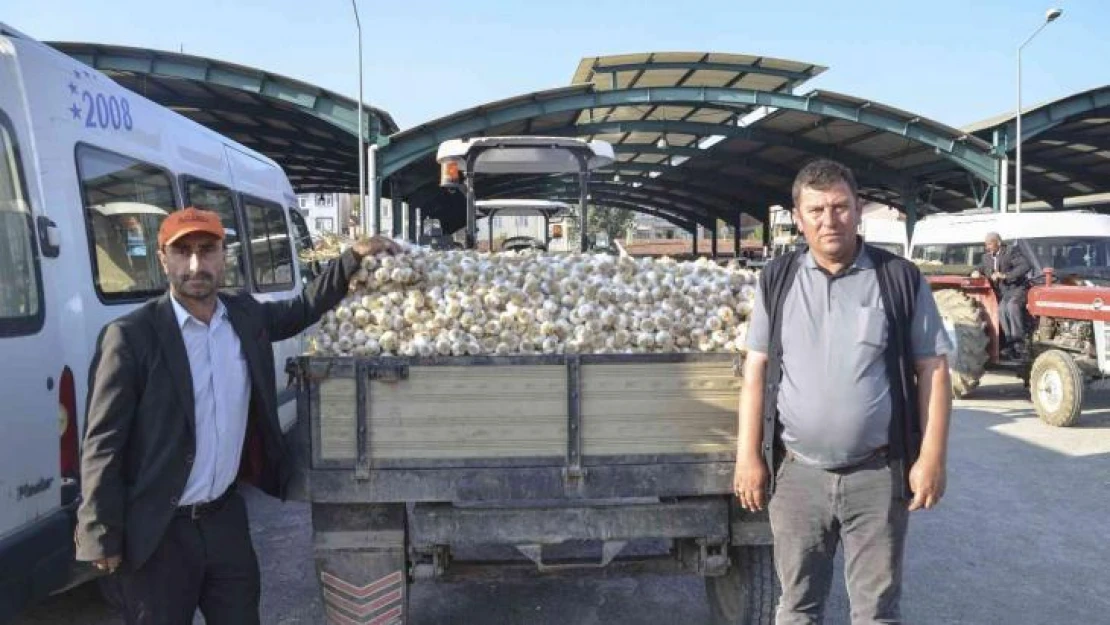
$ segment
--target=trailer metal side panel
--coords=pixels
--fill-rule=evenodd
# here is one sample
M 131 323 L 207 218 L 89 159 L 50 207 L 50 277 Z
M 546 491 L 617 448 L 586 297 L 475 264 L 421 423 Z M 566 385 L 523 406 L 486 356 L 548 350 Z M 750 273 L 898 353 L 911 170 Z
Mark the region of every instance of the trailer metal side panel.
M 357 386 L 356 381 L 353 376 L 349 378 L 333 377 L 320 381 L 316 390 L 319 401 L 317 415 L 320 426 L 319 459 L 331 462 L 353 463 L 356 456 L 356 437 L 352 435 L 355 431 L 357 412 Z
M 736 445 L 737 415 L 740 379 L 735 376 L 729 362 L 662 362 L 621 364 L 584 364 L 582 368 L 582 406 L 583 452 L 584 456 L 621 455 L 693 454 L 734 452 Z
M 367 400 L 370 419 L 370 461 L 397 459 L 422 459 L 560 457 L 564 456 L 567 437 L 567 378 L 565 368 L 557 365 L 514 365 L 510 366 L 471 366 L 411 367 L 407 379 L 393 382 L 371 381 Z
M 735 443 L 739 386 L 735 357 L 728 354 L 643 354 L 620 355 L 400 358 L 303 358 L 299 364 L 303 389 L 298 399 L 307 406 L 312 464 L 306 483 L 313 501 L 353 502 L 430 501 L 509 499 L 703 495 L 729 493 Z

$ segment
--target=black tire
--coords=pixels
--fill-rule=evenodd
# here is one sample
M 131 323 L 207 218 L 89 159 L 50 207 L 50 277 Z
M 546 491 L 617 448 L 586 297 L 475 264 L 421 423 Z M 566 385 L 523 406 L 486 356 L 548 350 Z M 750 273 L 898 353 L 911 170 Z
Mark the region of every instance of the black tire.
M 986 317 L 978 303 L 957 289 L 941 289 L 933 293 L 939 312 L 943 318 L 955 326 L 957 344 L 955 353 L 949 359 L 953 395 L 957 398 L 967 397 L 972 391 L 978 387 L 988 359 L 989 338 L 986 331 Z
M 1038 416 L 1046 424 L 1058 427 L 1069 427 L 1077 422 L 1081 414 L 1084 392 L 1084 376 L 1072 356 L 1066 352 L 1053 349 L 1041 353 L 1033 363 L 1030 380 L 1030 388 L 1031 398 Z
M 775 612 L 780 592 L 773 562 L 773 548 L 769 546 L 741 546 L 730 549 L 731 565 L 726 575 L 717 577 L 705 577 L 712 625 L 773 625 Z

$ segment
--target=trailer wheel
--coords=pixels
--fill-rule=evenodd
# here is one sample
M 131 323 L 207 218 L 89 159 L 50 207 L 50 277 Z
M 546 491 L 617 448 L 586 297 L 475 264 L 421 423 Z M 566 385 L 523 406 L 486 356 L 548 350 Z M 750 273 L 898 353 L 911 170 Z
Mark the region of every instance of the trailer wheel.
M 706 578 L 706 588 L 713 625 L 773 625 L 775 610 L 780 592 L 774 567 L 772 546 L 744 546 L 731 548 L 732 565 L 724 576 Z
M 1084 391 L 1084 377 L 1073 357 L 1064 351 L 1052 349 L 1041 353 L 1033 363 L 1030 387 L 1033 404 L 1040 419 L 1047 424 L 1058 427 L 1069 427 L 1077 422 L 1081 413 Z
M 985 315 L 977 302 L 957 289 L 941 289 L 933 293 L 940 315 L 955 328 L 955 352 L 949 363 L 953 395 L 957 398 L 964 398 L 978 387 L 988 359 L 989 339 L 986 330 Z

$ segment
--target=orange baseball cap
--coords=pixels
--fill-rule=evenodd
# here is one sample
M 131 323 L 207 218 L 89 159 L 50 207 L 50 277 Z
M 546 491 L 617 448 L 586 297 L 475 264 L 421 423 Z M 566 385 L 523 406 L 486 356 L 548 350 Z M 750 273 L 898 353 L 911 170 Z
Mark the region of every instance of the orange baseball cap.
M 188 207 L 181 210 L 172 212 L 162 221 L 158 236 L 159 247 L 170 244 L 181 237 L 191 233 L 202 232 L 212 235 L 222 240 L 225 234 L 219 215 L 214 212 L 192 207 Z

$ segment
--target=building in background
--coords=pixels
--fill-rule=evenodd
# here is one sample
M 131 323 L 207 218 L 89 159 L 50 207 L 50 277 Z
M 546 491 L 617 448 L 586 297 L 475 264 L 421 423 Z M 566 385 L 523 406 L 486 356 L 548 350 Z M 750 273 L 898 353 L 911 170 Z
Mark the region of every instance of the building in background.
M 361 231 L 358 226 L 359 216 L 357 194 L 331 193 L 298 194 L 298 206 L 311 234 L 314 238 L 326 233 L 338 234 L 342 236 L 348 236 Z M 381 230 L 387 233 L 391 232 L 393 215 L 391 199 L 382 198 L 380 203 L 381 207 Z
M 349 234 L 349 221 L 351 217 L 354 197 L 348 194 L 331 193 L 298 194 L 298 206 L 308 226 L 310 232 L 314 238 L 326 233 L 340 234 L 345 235 Z
M 692 239 L 691 233 L 664 219 L 646 214 L 636 213 L 626 239 L 631 241 L 642 240 L 655 240 L 662 239 L 671 240 L 682 239 Z
M 641 213 L 637 213 L 626 237 L 629 241 L 652 240 L 692 240 L 693 236 L 689 231 L 665 219 Z M 761 224 L 753 218 L 746 218 L 741 234 L 742 238 L 752 236 Z M 721 223 L 718 229 L 718 240 L 732 240 L 735 234 L 735 227 Z M 699 225 L 698 229 L 699 239 L 710 239 L 712 235 L 711 229 Z

